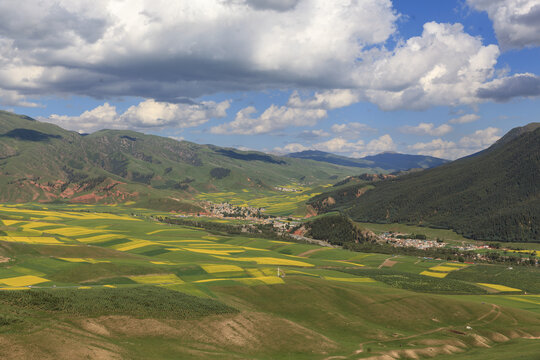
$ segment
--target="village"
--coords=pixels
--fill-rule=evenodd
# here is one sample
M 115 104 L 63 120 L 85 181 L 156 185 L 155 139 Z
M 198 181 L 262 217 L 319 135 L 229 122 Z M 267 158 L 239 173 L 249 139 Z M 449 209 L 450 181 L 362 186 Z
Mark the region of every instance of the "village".
M 412 248 L 420 250 L 447 249 L 454 249 L 461 252 L 476 252 L 475 258 L 479 261 L 486 261 L 495 253 L 500 253 L 506 256 L 515 256 L 518 262 L 525 262 L 534 259 L 535 265 L 538 265 L 538 257 L 535 252 L 526 250 L 518 250 L 507 248 L 502 248 L 497 244 L 493 244 L 466 242 L 452 244 L 444 241 L 438 238 L 430 239 L 422 234 L 412 234 L 388 231 L 375 235 L 377 243 L 389 245 L 398 248 Z M 301 220 L 288 217 L 284 217 L 265 214 L 265 209 L 251 206 L 238 206 L 226 202 L 220 203 L 205 202 L 204 205 L 206 212 L 196 214 L 197 217 L 206 217 L 210 219 L 220 219 L 241 220 L 247 222 L 248 226 L 259 225 L 271 226 L 274 232 L 279 235 L 287 235 L 299 241 L 314 243 L 325 246 L 334 246 L 323 241 L 309 238 L 305 234 L 301 234 L 297 232 L 292 233 L 292 229 L 296 229 L 303 224 Z M 178 214 L 177 217 L 186 217 L 195 215 L 184 215 Z

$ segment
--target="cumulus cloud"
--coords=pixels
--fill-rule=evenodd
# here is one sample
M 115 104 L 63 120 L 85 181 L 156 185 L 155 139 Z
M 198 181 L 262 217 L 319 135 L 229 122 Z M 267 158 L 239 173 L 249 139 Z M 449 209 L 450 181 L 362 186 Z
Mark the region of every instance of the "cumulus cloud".
M 449 123 L 454 124 L 461 124 L 473 122 L 481 118 L 480 117 L 480 116 L 476 114 L 466 114 L 459 117 L 449 120 Z
M 69 116 L 53 114 L 46 119 L 42 119 L 56 124 L 68 129 L 84 132 L 88 132 L 106 128 L 120 129 L 135 128 L 139 129 L 150 128 L 161 128 L 169 126 L 184 128 L 198 126 L 205 123 L 212 118 L 218 118 L 225 117 L 229 105 L 228 101 L 217 103 L 211 101 L 198 104 L 173 104 L 160 102 L 150 99 L 130 107 L 123 114 L 118 114 L 115 106 L 106 103 L 91 110 L 85 112 L 78 116 Z
M 496 45 L 482 45 L 482 39 L 465 33 L 462 24 L 442 24 L 431 22 L 425 24 L 421 36 L 413 37 L 399 45 L 392 51 L 381 51 L 376 49 L 364 55 L 365 64 L 360 71 L 355 73 L 359 84 L 365 83 L 364 98 L 385 110 L 408 109 L 422 109 L 436 105 L 449 105 L 472 104 L 478 102 L 475 91 L 494 76 L 494 68 L 500 51 Z
M 335 124 L 331 126 L 331 131 L 335 134 L 337 134 L 348 139 L 357 138 L 367 133 L 372 133 L 377 131 L 377 130 L 365 124 L 357 122 L 349 122 L 351 123 Z
M 288 106 L 302 108 L 316 108 L 329 110 L 348 106 L 357 102 L 360 100 L 359 92 L 348 89 L 336 89 L 334 90 L 320 92 L 316 92 L 312 98 L 302 99 L 297 91 L 293 92 L 288 101 Z
M 492 144 L 500 139 L 499 132 L 500 134 L 500 129 L 492 127 L 487 128 L 482 130 L 477 130 L 472 134 L 464 137 L 460 139 L 459 143 L 463 148 L 476 150 L 476 149 L 480 150 Z
M 212 127 L 209 132 L 216 134 L 239 134 L 244 135 L 265 134 L 274 132 L 292 126 L 313 126 L 321 119 L 327 116 L 326 110 L 320 109 L 313 109 L 291 108 L 284 106 L 279 107 L 275 105 L 272 105 L 267 109 L 258 117 L 252 117 L 257 111 L 255 107 L 250 106 L 239 111 L 236 115 L 235 119 L 231 122 Z
M 482 87 L 478 89 L 477 96 L 483 99 L 490 99 L 499 102 L 505 102 L 517 97 L 531 97 L 540 96 L 540 77 L 536 75 L 528 73 L 518 74 L 494 80 L 486 84 Z
M 365 144 L 363 140 L 359 140 L 355 142 L 351 142 L 341 137 L 337 137 L 326 141 L 315 144 L 313 146 L 315 149 L 329 152 L 342 153 L 352 152 L 362 150 L 364 149 Z
M 291 88 L 318 89 L 313 98 L 303 99 L 295 92 L 288 101 L 287 108 L 335 109 L 361 101 L 371 101 L 386 110 L 407 108 L 420 109 L 435 105 L 457 105 L 477 102 L 476 90 L 491 77 L 499 52 L 496 45 L 483 46 L 481 38 L 468 35 L 460 24 L 426 23 L 422 34 L 400 43 L 392 50 L 384 46 L 387 39 L 396 33 L 396 22 L 399 17 L 389 0 L 336 1 L 316 0 L 218 0 L 196 1 L 104 0 L 94 1 L 42 0 L 35 6 L 24 3 L 3 2 L 0 6 L 0 51 L 0 64 L 0 83 L 4 90 L 14 91 L 21 95 L 66 94 L 98 97 L 119 96 L 137 96 L 173 103 L 184 97 L 194 98 L 222 91 L 255 90 L 274 88 Z M 20 22 L 21 14 L 25 15 L 24 27 Z
M 476 131 L 472 134 L 462 137 L 458 142 L 446 141 L 440 138 L 424 143 L 420 142 L 409 146 L 408 149 L 417 153 L 418 154 L 426 155 L 449 159 L 455 159 L 475 153 L 486 148 L 491 145 L 499 139 L 500 128 L 489 127 L 488 128 Z
M 481 11 L 486 11 L 493 24 L 496 35 L 499 42 L 503 48 L 518 48 L 540 46 L 540 3 L 536 0 L 466 0 L 471 7 Z
M 421 135 L 440 136 L 448 133 L 452 131 L 452 127 L 446 124 L 443 124 L 437 127 L 432 123 L 421 123 L 416 126 L 405 126 L 400 129 L 402 133 Z
M 395 151 L 396 149 L 396 145 L 390 135 L 386 134 L 376 139 L 371 140 L 364 148 L 363 150 L 354 152 L 351 156 L 356 157 L 362 157 L 370 155 L 373 155 L 384 152 Z
M 349 141 L 342 137 L 336 137 L 323 142 L 316 143 L 309 146 L 297 143 L 292 143 L 280 148 L 275 148 L 274 151 L 278 153 L 286 153 L 310 150 L 316 150 L 334 153 L 349 154 L 354 157 L 362 157 L 388 151 L 393 151 L 396 149 L 396 145 L 390 135 L 387 134 L 372 140 L 366 144 L 363 140 Z
M 274 152 L 278 154 L 285 154 L 297 152 L 300 152 L 308 150 L 313 150 L 313 148 L 304 145 L 299 143 L 291 143 L 289 144 L 288 144 L 283 147 L 278 147 L 274 148 Z
M 468 154 L 464 149 L 458 148 L 458 145 L 454 142 L 450 141 L 446 141 L 442 139 L 438 138 L 431 141 L 423 143 L 421 142 L 408 146 L 409 150 L 412 150 L 418 154 L 432 156 L 440 158 L 449 159 L 455 159 L 464 156 Z
M 4 90 L 0 88 L 0 105 L 9 106 L 35 107 L 43 107 L 39 103 L 28 101 L 25 96 L 20 95 L 15 91 Z
M 72 94 L 97 97 L 118 96 L 136 96 L 171 102 L 178 97 L 197 97 L 221 91 L 254 90 L 282 87 L 344 88 L 351 85 L 349 73 L 354 70 L 359 56 L 365 47 L 384 43 L 395 31 L 397 16 L 390 0 L 334 0 L 208 0 L 204 1 L 120 0 L 43 0 L 36 4 L 27 2 L 1 2 L 0 7 L 0 38 L 3 42 L 2 53 L 9 53 L 9 63 L 0 70 L 0 83 L 3 89 L 31 95 Z

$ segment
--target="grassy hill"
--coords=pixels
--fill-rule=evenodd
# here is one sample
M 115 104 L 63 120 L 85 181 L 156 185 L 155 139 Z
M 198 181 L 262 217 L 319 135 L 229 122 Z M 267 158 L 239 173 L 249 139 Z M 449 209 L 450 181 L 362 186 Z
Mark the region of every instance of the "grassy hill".
M 279 157 L 257 152 L 248 152 L 182 141 L 130 131 L 104 130 L 87 135 L 78 134 L 51 124 L 39 122 L 28 117 L 0 111 L 0 202 L 48 201 L 97 202 L 117 202 L 136 201 L 165 209 L 174 208 L 196 211 L 198 207 L 190 202 L 200 193 L 245 192 L 255 196 L 261 192 L 276 192 L 275 188 L 295 183 L 312 187 L 328 183 L 352 174 L 358 173 L 358 169 L 307 160 Z
M 320 212 L 332 210 L 342 210 L 355 220 L 367 222 L 392 223 L 403 223 L 453 229 L 467 238 L 502 241 L 540 242 L 540 128 L 533 124 L 523 128 L 512 130 L 509 134 L 491 147 L 477 154 L 436 168 L 383 181 L 369 183 L 361 182 L 348 186 L 343 186 L 309 200 L 310 204 Z
M 438 166 L 449 161 L 430 156 L 418 155 L 412 155 L 389 152 L 387 152 L 371 156 L 367 156 L 362 158 L 352 158 L 321 151 L 309 150 L 288 154 L 287 157 L 305 159 L 309 159 L 338 165 L 364 168 L 373 168 L 380 169 L 384 171 L 403 171 L 417 168 L 424 169 Z

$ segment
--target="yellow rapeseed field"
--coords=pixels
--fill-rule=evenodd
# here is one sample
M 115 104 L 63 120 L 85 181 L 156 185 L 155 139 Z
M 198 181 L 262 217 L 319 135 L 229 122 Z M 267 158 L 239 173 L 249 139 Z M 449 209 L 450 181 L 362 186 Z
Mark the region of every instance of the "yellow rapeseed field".
M 502 292 L 521 292 L 522 290 L 505 286 L 503 285 L 494 284 L 482 283 L 476 283 L 479 285 L 486 287 Z
M 242 272 L 245 270 L 240 267 L 235 265 L 217 264 L 209 264 L 207 265 L 201 265 L 202 268 L 208 273 L 214 273 L 233 272 Z
M 238 281 L 247 285 L 259 285 L 261 281 L 265 285 L 281 284 L 285 283 L 283 279 L 279 277 L 275 276 L 260 276 L 262 277 L 244 278 L 239 279 L 235 279 L 233 280 Z
M 188 248 L 182 248 L 185 250 L 197 253 L 200 253 L 214 255 L 230 255 L 233 253 L 241 253 L 246 251 L 244 250 L 216 250 L 208 249 Z
M 58 226 L 58 224 L 52 223 L 43 222 L 35 221 L 31 221 L 19 226 L 24 229 L 24 230 L 50 226 Z
M 56 234 L 64 236 L 79 236 L 93 234 L 100 233 L 104 232 L 101 230 L 97 230 L 81 227 L 63 227 L 61 228 L 53 229 L 49 229 L 48 228 L 47 233 Z
M 446 277 L 448 273 L 442 273 L 427 271 L 423 271 L 419 274 L 422 275 L 429 276 L 433 277 L 442 278 Z
M 11 226 L 17 224 L 17 223 L 21 223 L 21 221 L 17 220 L 2 220 L 3 224 L 7 226 Z
M 130 276 L 129 278 L 137 282 L 137 283 L 146 284 L 172 283 L 180 284 L 178 283 L 185 283 L 174 274 L 161 274 L 157 275 L 150 275 Z
M 194 281 L 194 283 L 203 283 L 219 281 L 231 280 L 232 279 L 220 278 L 215 278 L 213 279 L 206 279 Z
M 144 240 L 137 240 L 135 239 L 131 241 L 132 242 L 121 244 L 116 246 L 115 249 L 119 251 L 127 251 L 137 249 L 145 246 L 154 245 L 155 243 L 150 241 Z
M 265 275 L 261 270 L 262 269 L 252 268 L 251 268 L 246 269 L 246 270 L 248 274 L 254 277 L 261 277 Z
M 448 272 L 459 270 L 461 268 L 456 267 L 439 265 L 440 266 L 437 266 L 429 268 L 429 270 L 433 271 Z
M 110 233 L 112 234 L 105 234 L 99 235 L 83 238 L 77 238 L 77 241 L 88 243 L 93 242 L 104 241 L 122 238 L 126 236 L 118 234 L 114 234 Z
M 43 278 L 31 275 L 24 275 L 26 276 L 21 276 L 8 278 L 0 279 L 0 283 L 10 286 L 17 287 L 22 287 L 26 286 L 33 285 L 49 281 L 48 279 Z
M 451 266 L 462 267 L 466 267 L 470 265 L 466 264 L 460 263 L 455 263 L 451 262 L 453 263 L 446 263 L 442 265 L 447 266 Z
M 228 257 L 214 256 L 224 260 L 228 260 L 244 262 L 254 262 L 258 264 L 265 265 L 284 265 L 291 266 L 308 267 L 312 267 L 315 265 L 304 262 L 295 260 L 281 259 L 282 258 L 263 257 L 244 257 L 238 258 Z
M 98 260 L 90 258 L 67 258 L 59 257 L 56 259 L 58 259 L 69 262 L 80 263 L 89 263 L 93 264 L 102 263 L 110 263 L 110 261 L 106 260 Z
M 32 244 L 36 244 L 53 245 L 63 244 L 63 243 L 52 237 L 38 237 L 16 236 L 0 236 L 0 241 L 15 242 L 20 242 Z

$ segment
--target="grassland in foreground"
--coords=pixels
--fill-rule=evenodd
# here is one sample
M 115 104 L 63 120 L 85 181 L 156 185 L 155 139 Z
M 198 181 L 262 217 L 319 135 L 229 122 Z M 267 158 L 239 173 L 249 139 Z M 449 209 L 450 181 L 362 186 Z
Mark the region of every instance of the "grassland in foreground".
M 207 232 L 201 229 L 166 225 L 151 220 L 149 210 L 108 207 L 27 204 L 19 206 L 0 205 L 0 324 L 1 357 L 6 358 L 38 357 L 43 358 L 173 358 L 324 359 L 336 356 L 346 359 L 368 358 L 374 356 L 477 358 L 487 358 L 500 348 L 502 352 L 530 355 L 540 346 L 537 339 L 540 335 L 540 291 L 535 284 L 539 271 L 522 269 L 510 270 L 496 265 L 486 270 L 484 265 L 450 263 L 413 257 L 358 253 L 309 245 Z M 508 282 L 517 273 L 519 280 Z

